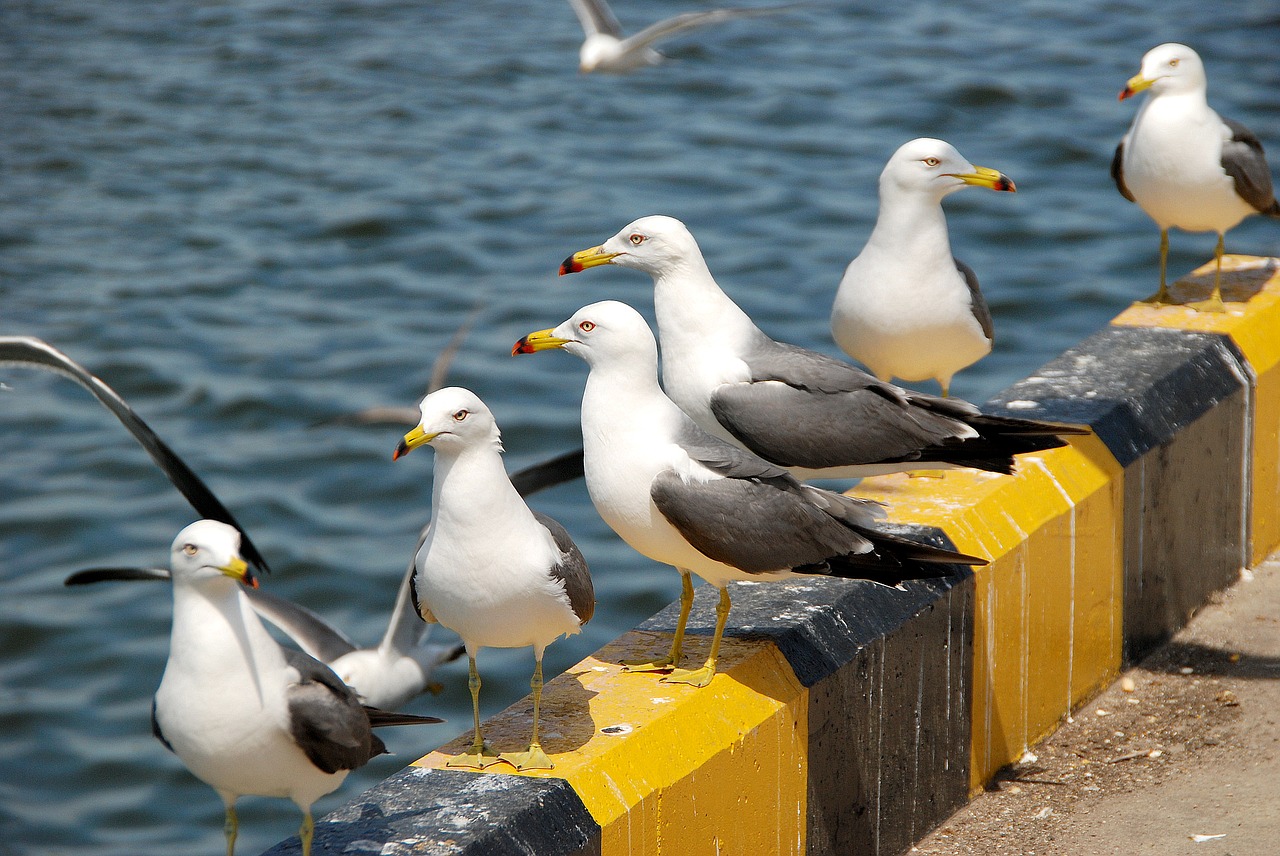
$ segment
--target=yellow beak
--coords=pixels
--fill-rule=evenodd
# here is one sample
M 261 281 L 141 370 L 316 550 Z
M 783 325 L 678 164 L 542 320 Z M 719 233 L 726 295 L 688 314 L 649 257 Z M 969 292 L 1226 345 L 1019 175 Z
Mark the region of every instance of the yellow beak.
M 532 353 L 553 349 L 561 348 L 571 340 L 560 338 L 554 335 L 554 328 L 529 333 L 513 345 L 512 355 Z
M 575 273 L 590 268 L 610 263 L 610 262 L 621 253 L 607 252 L 602 245 L 574 253 L 564 260 L 559 269 L 559 274 Z
M 393 461 L 407 454 L 412 450 L 428 443 L 436 437 L 439 433 L 426 433 L 420 424 L 405 435 L 396 448 L 393 454 Z
M 969 185 L 985 187 L 992 190 L 1014 192 L 1016 188 L 1014 182 L 1001 172 L 990 168 L 975 165 L 973 173 L 956 173 L 951 175 Z
M 253 576 L 246 562 L 241 558 L 237 556 L 232 558 L 227 565 L 217 568 L 224 574 L 252 588 L 258 588 L 258 581 Z
M 1154 84 L 1155 80 L 1146 78 L 1139 73 L 1128 80 L 1125 88 L 1119 93 L 1118 100 L 1122 101 L 1149 88 Z

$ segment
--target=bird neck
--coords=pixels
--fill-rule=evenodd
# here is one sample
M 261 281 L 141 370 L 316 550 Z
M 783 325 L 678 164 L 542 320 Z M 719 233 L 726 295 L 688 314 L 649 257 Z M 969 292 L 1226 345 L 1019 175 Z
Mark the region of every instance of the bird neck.
M 880 210 L 873 232 L 867 242 L 867 248 L 875 250 L 891 247 L 894 254 L 904 259 L 927 261 L 951 257 L 947 226 L 940 199 L 916 193 L 904 194 L 882 194 Z
M 753 321 L 720 287 L 700 256 L 655 277 L 655 313 L 663 349 L 666 354 L 719 342 L 737 342 L 760 333 Z
M 507 475 L 498 450 L 491 446 L 472 446 L 454 454 L 437 454 L 433 488 L 432 527 L 448 528 L 454 525 L 482 525 L 499 520 L 533 518 Z
M 215 681 L 222 675 L 242 686 L 248 674 L 261 700 L 263 692 L 257 676 L 267 670 L 284 668 L 284 660 L 278 646 L 265 629 L 236 583 L 228 578 L 208 581 L 200 585 L 174 584 L 174 608 L 169 658 L 166 670 L 173 668 L 188 674 L 199 674 L 204 680 Z
M 587 379 L 581 408 L 584 443 L 590 446 L 592 442 L 622 430 L 635 430 L 646 431 L 653 419 L 660 418 L 670 410 L 679 410 L 658 385 L 656 355 L 649 359 L 614 360 L 604 365 L 593 365 Z

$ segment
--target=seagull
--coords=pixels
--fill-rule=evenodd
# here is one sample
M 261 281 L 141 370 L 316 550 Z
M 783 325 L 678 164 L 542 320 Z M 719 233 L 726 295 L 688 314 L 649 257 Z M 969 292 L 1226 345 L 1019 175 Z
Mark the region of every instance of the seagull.
M 314 828 L 311 807 L 316 800 L 338 788 L 348 773 L 387 750 L 371 729 L 380 726 L 442 722 L 439 718 L 397 714 L 362 706 L 356 696 L 328 667 L 308 655 L 280 647 L 265 629 L 237 583 L 255 586 L 257 582 L 240 554 L 241 536 L 233 527 L 219 521 L 201 520 L 183 529 L 172 544 L 171 557 L 174 609 L 169 658 L 152 706 L 152 732 L 197 777 L 215 789 L 226 807 L 227 856 L 232 856 L 239 827 L 234 805 L 242 794 L 290 798 L 304 814 L 299 832 L 304 856 L 310 853 Z
M 650 559 L 674 566 L 683 575 L 680 614 L 670 654 L 653 662 L 628 664 L 639 670 L 672 670 L 665 681 L 705 687 L 715 675 L 719 646 L 731 605 L 727 584 L 732 580 L 775 581 L 801 574 L 856 578 L 898 588 L 905 579 L 945 576 L 951 563 L 983 564 L 983 560 L 918 543 L 877 530 L 872 524 L 884 512 L 879 504 L 800 484 L 785 470 L 705 432 L 662 392 L 657 375 L 657 344 L 646 322 L 633 308 L 614 300 L 585 306 L 558 327 L 531 333 L 516 343 L 512 354 L 562 349 L 585 360 L 590 368 L 581 408 L 587 489 L 600 516 L 626 543 Z M 720 590 L 716 625 L 708 659 L 700 669 L 678 669 L 684 633 L 692 599 L 691 572 Z
M 503 760 L 521 770 L 554 768 L 538 741 L 538 724 L 543 683 L 542 662 L 545 648 L 559 637 L 578 633 L 594 612 L 594 590 L 585 560 L 563 527 L 552 519 L 530 510 L 511 482 L 501 462 L 501 436 L 491 411 L 472 391 L 450 386 L 427 395 L 420 403 L 421 421 L 396 447 L 394 460 L 425 444 L 436 450 L 431 522 L 417 555 L 413 589 L 419 612 L 427 622 L 438 622 L 462 637 L 469 658 L 469 687 L 473 701 L 474 739 L 470 752 L 449 759 L 446 765 L 482 769 Z M 485 747 L 480 725 L 477 656 L 482 647 L 527 647 L 533 647 L 535 666 L 530 684 L 533 697 L 533 726 L 529 750 L 495 756 Z
M 973 270 L 952 256 L 942 202 L 945 197 L 970 185 L 1013 193 L 1016 185 L 1000 171 L 971 164 L 948 142 L 923 137 L 901 145 L 888 161 L 879 180 L 880 209 L 876 224 L 863 250 L 847 267 L 836 294 L 831 317 L 831 331 L 841 350 L 868 367 L 882 382 L 898 378 L 910 382 L 936 380 L 946 398 L 953 375 L 990 353 L 993 336 L 993 320 Z
M 666 58 L 651 46 L 657 42 L 693 29 L 742 17 L 764 15 L 786 10 L 791 5 L 751 8 L 730 8 L 684 13 L 654 24 L 630 37 L 625 36 L 620 25 L 605 0 L 569 0 L 583 28 L 585 39 L 580 49 L 580 71 L 584 73 L 597 72 L 624 73 L 659 64 Z
M 282 631 L 304 652 L 329 666 L 359 697 L 363 704 L 390 710 L 398 709 L 414 697 L 430 689 L 435 668 L 460 657 L 465 649 L 459 644 L 436 644 L 428 642 L 430 628 L 419 620 L 409 589 L 413 569 L 412 564 L 402 581 L 390 622 L 378 646 L 360 648 L 343 633 L 309 609 L 280 596 L 255 588 L 243 592 L 258 615 Z M 119 580 L 168 581 L 172 579 L 169 569 L 142 567 L 96 567 L 74 572 L 64 582 L 67 587 Z
M 462 649 L 458 645 L 428 643 L 428 629 L 419 621 L 410 593 L 413 566 L 412 559 L 402 580 L 388 627 L 377 647 L 361 648 L 305 607 L 259 590 L 247 593 L 259 614 L 283 631 L 307 653 L 329 665 L 372 706 L 395 710 L 428 688 L 436 665 L 459 657 Z M 27 336 L 0 336 L 0 364 L 47 370 L 69 378 L 93 394 L 123 424 L 201 517 L 219 520 L 242 531 L 236 519 L 211 490 L 112 387 L 63 352 L 39 338 Z M 526 496 L 582 475 L 582 450 L 575 450 L 518 471 L 510 477 L 522 495 Z M 170 571 L 162 568 L 126 567 L 122 568 L 89 568 L 71 575 L 64 583 L 77 585 L 116 580 L 169 580 Z M 267 561 L 242 532 L 242 552 L 256 570 L 267 572 Z
M 124 425 L 171 482 L 203 518 L 219 520 L 244 533 L 243 529 L 232 515 L 205 484 L 167 444 L 139 417 L 125 400 L 109 386 L 78 363 L 45 341 L 32 336 L 0 336 L 0 365 L 13 365 L 50 371 L 71 379 L 87 390 Z M 269 570 L 266 562 L 248 537 L 242 534 L 242 553 L 252 566 L 263 573 Z
M 1151 92 L 1117 147 L 1110 170 L 1120 194 L 1139 205 L 1160 229 L 1160 289 L 1148 302 L 1161 306 L 1171 303 L 1166 283 L 1168 230 L 1174 227 L 1193 232 L 1217 232 L 1214 286 L 1210 299 L 1190 304 L 1196 310 L 1224 312 L 1220 289 L 1221 269 L 1225 233 L 1251 214 L 1280 217 L 1280 206 L 1274 194 L 1271 175 L 1259 139 L 1242 124 L 1219 116 L 1207 103 L 1207 77 L 1200 56 L 1188 46 L 1167 42 L 1145 53 L 1139 71 L 1119 94 L 1120 101 L 1146 90 Z
M 769 338 L 721 289 L 713 278 L 692 235 L 680 220 L 654 215 L 633 222 L 602 245 L 572 254 L 559 268 L 562 275 L 609 263 L 640 270 L 653 276 L 656 315 L 663 351 L 663 382 L 668 395 L 705 431 L 788 470 L 798 478 L 851 478 L 907 470 L 962 466 L 1012 473 L 1013 455 L 1063 446 L 1062 434 L 1081 433 L 1083 428 L 985 415 L 969 402 L 909 391 L 879 380 L 842 361 Z

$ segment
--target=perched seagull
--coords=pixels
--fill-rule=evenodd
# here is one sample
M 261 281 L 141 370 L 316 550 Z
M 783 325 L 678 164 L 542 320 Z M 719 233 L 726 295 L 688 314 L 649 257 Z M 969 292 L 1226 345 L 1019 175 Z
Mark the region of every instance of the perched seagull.
M 154 432 L 112 388 L 62 352 L 40 339 L 28 336 L 0 336 L 0 365 L 12 365 L 51 371 L 69 378 L 87 390 L 124 425 L 171 482 L 203 518 L 218 520 L 243 531 L 235 519 L 205 484 Z M 253 567 L 264 572 L 268 570 L 266 562 L 247 536 L 242 536 L 243 553 Z
M 257 584 L 239 553 L 241 535 L 226 523 L 203 519 L 183 529 L 174 542 L 171 551 L 174 609 L 169 658 L 153 703 L 152 726 L 154 734 L 193 774 L 216 790 L 226 806 L 227 855 L 232 856 L 239 826 L 234 805 L 241 795 L 288 797 L 304 812 L 299 834 L 304 855 L 310 853 L 313 833 L 312 803 L 339 787 L 347 773 L 387 750 L 371 729 L 379 726 L 441 722 L 438 718 L 396 714 L 362 706 L 356 696 L 329 668 L 308 655 L 280 647 L 268 633 L 236 583 Z
M 411 565 L 401 584 L 395 608 L 386 631 L 377 647 L 359 648 L 343 633 L 310 610 L 284 598 L 255 588 L 243 592 L 258 615 L 282 631 L 306 653 L 329 666 L 359 697 L 363 704 L 385 709 L 397 709 L 429 688 L 436 668 L 461 656 L 464 649 L 460 644 L 433 644 L 428 641 L 430 628 L 419 620 L 409 590 L 413 569 Z M 84 569 L 69 576 L 63 583 L 68 586 L 123 580 L 171 580 L 171 571 L 161 568 L 108 567 Z
M 450 759 L 447 766 L 483 768 L 504 760 L 520 770 L 554 768 L 538 741 L 538 723 L 543 682 L 542 661 L 546 647 L 561 636 L 576 634 L 594 613 L 594 592 L 586 562 L 562 526 L 550 518 L 530 510 L 509 479 L 502 464 L 500 433 L 490 410 L 473 392 L 452 386 L 427 395 L 420 404 L 421 419 L 418 427 L 406 434 L 393 455 L 396 459 L 425 444 L 436 450 L 431 522 L 417 556 L 413 590 L 420 614 L 427 622 L 438 622 L 461 636 L 469 656 L 469 687 L 473 701 L 474 739 L 470 752 Z M 482 647 L 511 648 L 533 646 L 535 666 L 530 685 L 533 697 L 533 726 L 529 750 L 495 756 L 485 748 L 480 724 L 477 655 Z
M 680 615 L 670 654 L 651 663 L 629 664 L 644 670 L 675 670 L 663 680 L 705 687 L 714 676 L 720 641 L 731 605 L 727 585 L 732 580 L 772 581 L 807 573 L 867 580 L 895 587 L 907 579 L 943 576 L 949 571 L 937 563 L 983 564 L 982 560 L 918 543 L 876 530 L 872 523 L 882 513 L 880 505 L 800 484 L 785 470 L 704 432 L 660 389 L 657 376 L 657 343 L 643 318 L 631 307 L 611 300 L 586 306 L 557 328 L 531 333 L 515 344 L 513 354 L 559 348 L 582 358 L 591 366 L 581 406 L 586 483 L 597 512 L 624 541 L 648 558 L 674 566 L 683 575 Z M 692 597 L 688 574 L 694 573 L 721 590 L 710 656 L 700 669 L 677 670 Z
M 661 63 L 665 57 L 651 46 L 657 42 L 693 29 L 742 17 L 771 14 L 787 9 L 790 5 L 767 7 L 721 9 L 684 13 L 659 22 L 630 37 L 625 36 L 620 25 L 605 0 L 569 0 L 583 28 L 585 39 L 580 49 L 580 72 L 597 72 L 625 73 Z
M 992 317 L 973 270 L 952 256 L 942 199 L 970 185 L 998 191 L 1015 191 L 1015 184 L 1001 172 L 969 163 L 953 146 L 939 139 L 919 138 L 902 145 L 888 161 L 879 179 L 880 209 L 876 224 L 862 252 L 848 265 L 835 296 L 830 325 L 837 344 L 850 356 L 869 367 L 878 380 L 937 381 L 945 398 L 953 375 L 991 352 L 993 333 Z
M 1198 310 L 1223 312 L 1220 282 L 1225 233 L 1252 213 L 1280 218 L 1280 211 L 1261 143 L 1253 133 L 1238 122 L 1220 117 L 1207 103 L 1207 81 L 1202 60 L 1192 48 L 1168 42 L 1145 53 L 1140 70 L 1119 94 L 1120 101 L 1148 89 L 1151 93 L 1118 146 L 1111 165 L 1111 174 L 1121 195 L 1139 205 L 1160 229 L 1160 290 L 1149 302 L 1159 305 L 1170 303 L 1166 280 L 1169 229 L 1174 227 L 1193 232 L 1217 232 L 1218 238 L 1215 252 L 1216 268 L 1212 296 L 1191 306 Z
M 712 276 L 692 235 L 680 221 L 660 215 L 636 220 L 600 246 L 575 253 L 560 266 L 561 275 L 608 263 L 645 271 L 653 277 L 655 308 L 663 352 L 662 371 L 666 393 L 704 430 L 788 470 L 798 478 L 848 478 L 915 469 L 964 466 L 1004 473 L 1013 471 L 1013 455 L 1062 446 L 1061 434 L 1081 433 L 1082 428 L 984 415 L 970 403 L 909 391 L 878 380 L 847 363 L 769 338 L 721 289 Z

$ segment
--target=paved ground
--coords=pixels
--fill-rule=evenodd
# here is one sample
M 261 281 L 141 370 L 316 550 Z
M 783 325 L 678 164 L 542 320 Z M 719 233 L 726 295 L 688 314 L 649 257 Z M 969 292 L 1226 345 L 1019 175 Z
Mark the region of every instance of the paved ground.
M 1157 854 L 1164 856 L 1275 856 L 1280 853 L 1280 562 L 1275 557 L 1203 610 L 1183 632 L 1072 717 L 1061 729 L 911 851 L 938 856 Z

